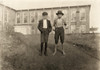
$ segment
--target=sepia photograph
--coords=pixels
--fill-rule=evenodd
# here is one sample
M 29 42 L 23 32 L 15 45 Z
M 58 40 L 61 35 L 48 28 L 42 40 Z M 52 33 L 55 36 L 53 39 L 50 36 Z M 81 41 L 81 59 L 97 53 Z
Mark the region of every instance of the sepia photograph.
M 100 70 L 100 0 L 0 0 L 0 70 Z

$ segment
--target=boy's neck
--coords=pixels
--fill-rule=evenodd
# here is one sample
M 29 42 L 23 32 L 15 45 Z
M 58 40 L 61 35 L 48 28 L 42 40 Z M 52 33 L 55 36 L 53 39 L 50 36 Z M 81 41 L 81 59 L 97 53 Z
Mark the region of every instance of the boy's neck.
M 47 18 L 43 18 L 43 20 L 47 20 Z

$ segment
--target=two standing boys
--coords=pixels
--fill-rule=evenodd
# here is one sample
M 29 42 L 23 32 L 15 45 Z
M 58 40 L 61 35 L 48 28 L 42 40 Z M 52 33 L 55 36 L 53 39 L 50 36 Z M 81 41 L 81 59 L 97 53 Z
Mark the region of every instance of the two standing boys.
M 54 20 L 53 29 L 55 32 L 55 50 L 53 54 L 54 56 L 56 54 L 57 50 L 57 49 L 59 38 L 60 36 L 61 47 L 62 45 L 62 52 L 64 56 L 65 54 L 63 46 L 64 40 L 64 26 L 66 26 L 66 23 L 62 17 L 64 14 L 63 15 L 62 11 L 59 11 L 55 14 L 57 15 L 57 19 Z M 50 20 L 47 19 L 48 15 L 48 13 L 46 12 L 44 12 L 42 13 L 43 19 L 39 21 L 39 23 L 38 28 L 41 33 L 41 56 L 43 53 L 43 46 L 45 43 L 45 48 L 44 55 L 48 56 L 47 55 L 47 49 L 48 41 L 49 33 L 51 32 L 52 28 Z

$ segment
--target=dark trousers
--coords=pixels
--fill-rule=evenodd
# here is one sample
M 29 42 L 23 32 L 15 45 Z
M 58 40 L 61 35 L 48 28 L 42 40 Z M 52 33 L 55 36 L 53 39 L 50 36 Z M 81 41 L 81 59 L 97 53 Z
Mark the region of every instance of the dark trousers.
M 58 44 L 59 38 L 60 36 L 60 41 L 63 45 L 64 41 L 64 28 L 62 27 L 57 27 L 55 30 L 55 44 Z
M 47 29 L 43 29 L 43 32 L 41 34 L 41 55 L 43 52 L 43 48 L 45 44 L 45 47 L 44 54 L 47 55 L 47 47 L 48 41 L 49 33 Z
M 47 52 L 47 42 L 43 43 L 45 42 L 41 42 L 41 55 L 43 52 L 43 47 L 45 43 L 45 49 L 44 53 L 46 56 Z
M 47 29 L 42 29 L 44 30 L 41 34 L 41 42 L 48 42 L 48 40 L 49 34 Z

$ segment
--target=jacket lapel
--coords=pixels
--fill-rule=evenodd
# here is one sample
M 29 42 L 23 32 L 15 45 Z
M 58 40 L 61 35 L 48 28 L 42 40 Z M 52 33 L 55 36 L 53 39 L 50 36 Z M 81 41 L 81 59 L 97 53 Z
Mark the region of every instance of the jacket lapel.
M 49 21 L 47 19 L 47 29 L 49 25 Z
M 43 27 L 43 19 L 41 22 L 41 27 Z

